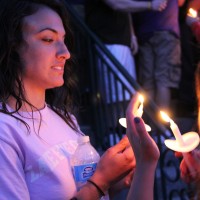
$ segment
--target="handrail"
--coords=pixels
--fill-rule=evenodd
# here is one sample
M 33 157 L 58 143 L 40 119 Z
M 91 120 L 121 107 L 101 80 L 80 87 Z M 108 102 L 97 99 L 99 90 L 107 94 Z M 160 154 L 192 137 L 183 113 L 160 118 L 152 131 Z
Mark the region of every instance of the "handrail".
M 112 54 L 105 46 L 101 41 L 90 29 L 85 23 L 79 15 L 78 15 L 76 10 L 74 9 L 69 0 L 65 0 L 65 4 L 68 11 L 72 17 L 72 20 L 78 24 L 79 28 L 85 31 L 90 38 L 101 50 L 104 54 L 108 56 L 110 60 L 120 72 L 127 80 L 133 87 L 135 90 L 139 91 L 144 94 L 145 94 L 145 91 L 143 89 L 137 82 L 137 81 L 133 79 L 127 71 Z M 146 114 L 150 117 L 157 127 L 161 132 L 165 132 L 167 130 L 166 129 L 160 122 L 159 124 L 156 118 L 155 120 L 155 114 L 159 112 L 159 108 L 158 107 L 153 100 L 146 95 L 145 95 L 145 99 L 146 97 L 148 103 L 147 108 L 145 111 Z
M 119 62 L 105 46 L 102 42 L 90 29 L 84 22 L 76 13 L 77 13 L 73 7 L 72 5 L 71 7 L 69 0 L 65 0 L 66 3 L 65 4 L 68 11 L 73 18 L 72 19 L 77 22 L 77 23 L 88 35 L 98 46 L 110 59 L 112 62 L 121 73 L 127 78 L 128 82 L 130 82 L 136 90 L 142 90 L 141 86 L 135 81 Z

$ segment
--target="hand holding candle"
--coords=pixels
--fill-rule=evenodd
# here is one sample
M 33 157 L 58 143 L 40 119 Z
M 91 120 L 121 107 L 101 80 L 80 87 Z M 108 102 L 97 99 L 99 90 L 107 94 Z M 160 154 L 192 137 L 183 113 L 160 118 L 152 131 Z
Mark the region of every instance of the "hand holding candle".
M 135 112 L 134 115 L 141 118 L 143 114 L 143 109 L 144 97 L 140 94 L 138 98 L 139 98 L 139 100 L 140 104 L 138 108 Z M 126 118 L 121 118 L 120 117 L 119 122 L 123 127 L 127 128 Z M 146 130 L 146 131 L 150 132 L 148 131 L 151 131 L 151 127 L 149 125 L 145 124 Z
M 176 139 L 175 140 L 169 139 L 165 140 L 165 145 L 169 148 L 175 151 L 182 152 L 189 152 L 196 148 L 198 146 L 199 142 L 199 135 L 195 132 L 189 132 L 183 135 L 182 136 L 177 125 L 172 119 L 170 119 L 168 115 L 162 111 L 160 112 L 162 117 L 165 121 L 170 123 L 170 127 Z
M 193 167 L 191 164 L 188 160 L 187 155 L 186 153 L 191 151 L 195 149 L 198 146 L 199 142 L 199 135 L 195 132 L 189 132 L 183 135 L 182 136 L 177 125 L 172 119 L 170 119 L 168 115 L 162 111 L 160 111 L 162 117 L 165 121 L 170 123 L 170 127 L 175 137 L 175 140 L 171 139 L 166 139 L 164 142 L 167 147 L 175 151 L 182 152 L 182 154 L 184 158 L 189 170 L 191 175 L 194 176 L 195 174 L 195 170 L 194 172 Z

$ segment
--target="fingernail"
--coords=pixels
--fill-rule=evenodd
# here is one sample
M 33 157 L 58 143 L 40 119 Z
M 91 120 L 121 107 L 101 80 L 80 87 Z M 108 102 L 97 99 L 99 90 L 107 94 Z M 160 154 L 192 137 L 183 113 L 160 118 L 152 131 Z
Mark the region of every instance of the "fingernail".
M 134 120 L 134 121 L 136 124 L 140 123 L 140 118 L 139 117 L 135 117 Z

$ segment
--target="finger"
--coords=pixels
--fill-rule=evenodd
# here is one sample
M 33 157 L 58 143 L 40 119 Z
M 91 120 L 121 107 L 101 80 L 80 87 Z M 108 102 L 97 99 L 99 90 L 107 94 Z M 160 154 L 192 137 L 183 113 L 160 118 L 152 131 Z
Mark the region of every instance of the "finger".
M 126 187 L 130 187 L 133 177 L 135 169 L 134 167 L 134 169 L 129 172 L 129 173 L 125 178 L 124 182 Z
M 136 165 L 136 161 L 135 156 L 133 150 L 131 146 L 127 147 L 129 148 L 126 148 L 124 152 L 123 152 L 127 159 L 128 161 L 129 159 L 132 163 L 134 168 Z
M 135 125 L 136 129 L 137 132 L 141 140 L 145 140 L 150 138 L 150 137 L 146 130 L 144 122 L 142 119 L 143 118 L 135 117 L 134 120 Z
M 182 154 L 181 152 L 180 152 L 175 152 L 175 156 L 179 158 L 184 156 Z
M 188 176 L 189 172 L 189 171 L 185 162 L 185 160 L 182 160 L 180 166 L 180 168 L 181 172 L 184 177 Z
M 131 102 L 130 102 L 126 112 L 127 127 L 127 131 L 126 129 L 128 135 L 131 135 L 128 137 L 132 137 L 132 134 L 128 134 L 131 133 L 132 133 L 132 132 L 136 134 L 135 127 L 134 123 L 133 122 L 134 114 L 138 108 L 140 102 L 139 99 L 139 93 L 136 93 L 132 99 L 131 98 Z
M 110 148 L 112 148 L 114 152 L 114 153 L 118 153 L 123 151 L 127 148 L 126 147 L 130 146 L 129 140 L 128 140 L 127 136 L 124 136 L 117 144 Z
M 181 178 L 184 182 L 188 183 L 192 180 L 191 179 L 190 173 L 185 162 L 185 160 L 182 160 L 181 164 L 180 165 L 181 174 Z
M 187 153 L 184 154 L 184 160 L 191 173 L 195 173 L 195 171 L 197 171 L 199 167 L 200 164 L 196 158 L 196 155 L 194 151 Z
M 131 100 L 129 104 L 126 112 L 126 117 L 127 115 L 126 119 L 129 119 L 129 117 L 133 116 L 135 112 L 138 108 L 140 102 L 139 99 L 139 93 L 136 93 Z

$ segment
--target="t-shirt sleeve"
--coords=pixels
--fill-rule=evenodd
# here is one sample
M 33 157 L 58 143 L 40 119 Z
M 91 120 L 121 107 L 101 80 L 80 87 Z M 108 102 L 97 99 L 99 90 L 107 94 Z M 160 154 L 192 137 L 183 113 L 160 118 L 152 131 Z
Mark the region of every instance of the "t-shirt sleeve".
M 25 178 L 23 167 L 23 164 L 14 146 L 13 146 L 7 142 L 1 139 L 0 140 L 0 199 L 3 200 L 29 200 L 30 198 L 28 190 L 26 183 Z

